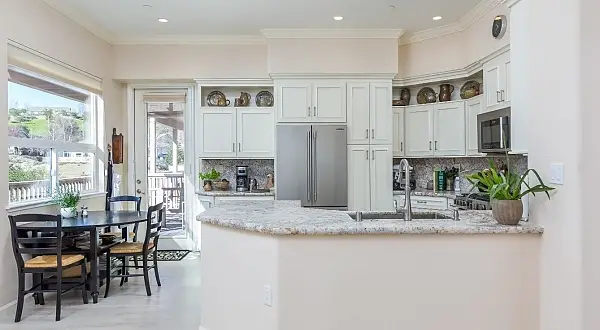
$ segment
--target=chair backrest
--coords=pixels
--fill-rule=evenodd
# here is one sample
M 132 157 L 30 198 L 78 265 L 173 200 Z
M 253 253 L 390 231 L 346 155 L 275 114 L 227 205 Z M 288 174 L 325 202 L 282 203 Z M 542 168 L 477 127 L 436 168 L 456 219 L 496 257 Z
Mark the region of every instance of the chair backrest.
M 123 195 L 125 196 L 116 196 L 110 197 L 108 198 L 109 204 L 110 206 L 114 203 L 125 202 L 135 202 L 136 204 L 136 211 L 140 212 L 141 208 L 141 197 L 135 196 Z M 105 211 L 109 211 L 111 210 L 107 210 Z
M 163 202 L 155 205 L 148 208 L 146 223 L 146 233 L 143 247 L 145 252 L 148 247 L 151 239 L 155 246 L 157 246 L 157 242 L 161 231 L 164 214 L 165 212 Z
M 21 215 L 9 216 L 9 220 L 11 228 L 11 238 L 13 250 L 17 264 L 20 269 L 24 267 L 24 262 L 23 255 L 30 255 L 34 256 L 43 255 L 56 255 L 57 259 L 58 273 L 62 268 L 62 219 L 60 215 L 35 214 L 23 214 Z M 27 223 L 27 227 L 19 227 L 19 224 Z

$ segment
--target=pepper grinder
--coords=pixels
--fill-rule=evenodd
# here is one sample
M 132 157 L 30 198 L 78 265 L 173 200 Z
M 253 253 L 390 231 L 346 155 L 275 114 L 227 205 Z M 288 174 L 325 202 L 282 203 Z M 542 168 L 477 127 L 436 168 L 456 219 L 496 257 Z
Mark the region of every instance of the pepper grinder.
M 250 184 L 250 191 L 252 191 L 258 189 L 257 186 L 257 181 L 254 177 L 254 179 L 251 179 Z
M 81 209 L 81 216 L 84 218 L 88 217 L 88 208 L 86 206 L 82 206 Z

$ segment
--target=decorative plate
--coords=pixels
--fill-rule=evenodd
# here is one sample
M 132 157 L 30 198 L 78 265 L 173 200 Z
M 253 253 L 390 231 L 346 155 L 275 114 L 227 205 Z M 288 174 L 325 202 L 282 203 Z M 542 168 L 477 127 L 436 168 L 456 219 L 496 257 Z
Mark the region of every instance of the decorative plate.
M 229 100 L 227 100 L 225 94 L 224 94 L 220 91 L 212 91 L 207 97 L 207 102 L 208 106 L 225 106 L 229 105 Z
M 256 106 L 261 107 L 269 107 L 273 106 L 274 102 L 274 98 L 272 93 L 268 91 L 262 91 L 257 94 L 255 98 Z
M 480 94 L 480 83 L 476 81 L 472 80 L 471 80 L 469 81 L 468 81 L 462 86 L 460 91 L 460 95 L 462 99 L 468 99 L 472 97 L 476 96 Z
M 434 90 L 429 87 L 425 87 L 420 90 L 419 91 L 417 95 L 417 104 L 435 103 L 437 98 L 436 99 L 436 94 Z

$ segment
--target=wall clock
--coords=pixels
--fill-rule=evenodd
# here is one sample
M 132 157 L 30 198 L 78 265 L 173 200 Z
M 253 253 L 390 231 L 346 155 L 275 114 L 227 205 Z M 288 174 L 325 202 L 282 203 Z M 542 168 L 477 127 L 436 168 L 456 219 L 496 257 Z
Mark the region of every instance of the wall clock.
M 492 26 L 492 36 L 497 39 L 501 39 L 504 35 L 508 24 L 507 19 L 505 15 L 497 15 L 494 19 Z

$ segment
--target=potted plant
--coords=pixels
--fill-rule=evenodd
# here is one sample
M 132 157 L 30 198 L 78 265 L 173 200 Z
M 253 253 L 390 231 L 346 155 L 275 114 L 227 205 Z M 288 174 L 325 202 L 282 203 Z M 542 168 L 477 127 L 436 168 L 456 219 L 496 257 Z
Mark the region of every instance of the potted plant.
M 200 179 L 203 180 L 203 186 L 205 191 L 211 191 L 212 189 L 212 181 L 219 179 L 221 175 L 221 173 L 212 168 L 212 170 L 204 173 L 200 173 L 199 176 Z
M 523 209 L 523 204 L 521 198 L 530 193 L 535 196 L 535 193 L 544 192 L 550 200 L 549 191 L 556 189 L 545 185 L 537 171 L 534 169 L 528 169 L 521 175 L 512 172 L 508 166 L 503 170 L 499 171 L 491 159 L 489 161 L 489 168 L 466 176 L 467 180 L 473 185 L 472 190 L 477 188 L 480 191 L 489 195 L 492 209 L 492 214 L 495 220 L 504 225 L 516 225 L 521 220 Z M 538 180 L 538 184 L 532 186 L 527 182 L 527 178 L 530 173 L 534 174 Z
M 81 198 L 79 192 L 74 192 L 57 190 L 51 199 L 55 202 L 60 206 L 60 213 L 63 218 L 73 218 L 77 216 L 77 206 Z

